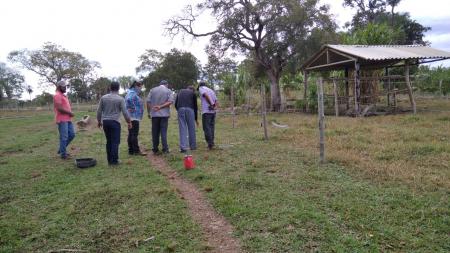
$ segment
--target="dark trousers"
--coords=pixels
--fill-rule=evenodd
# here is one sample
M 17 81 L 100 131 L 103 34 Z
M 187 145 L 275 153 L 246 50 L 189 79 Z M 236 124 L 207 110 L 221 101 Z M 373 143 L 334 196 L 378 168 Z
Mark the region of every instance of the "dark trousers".
M 202 124 L 206 142 L 207 142 L 208 146 L 208 148 L 212 148 L 214 145 L 214 140 L 215 124 L 215 120 L 216 114 L 214 113 L 203 113 L 202 116 Z
M 121 126 L 120 123 L 114 120 L 103 120 L 103 127 L 107 142 L 106 141 L 106 145 L 107 159 L 109 164 L 117 164 L 118 162 L 118 152 L 120 141 Z
M 131 120 L 132 126 L 132 128 L 128 130 L 128 137 L 127 142 L 128 140 L 128 150 L 129 154 L 135 154 L 140 152 L 139 143 L 138 145 L 139 126 L 140 122 L 137 120 L 133 120 L 132 122 Z
M 161 136 L 162 147 L 162 151 L 164 152 L 168 152 L 169 150 L 167 139 L 168 121 L 169 117 L 152 117 L 152 140 L 153 146 L 152 150 L 153 152 L 157 152 L 160 150 L 158 149 L 159 143 L 159 136 Z

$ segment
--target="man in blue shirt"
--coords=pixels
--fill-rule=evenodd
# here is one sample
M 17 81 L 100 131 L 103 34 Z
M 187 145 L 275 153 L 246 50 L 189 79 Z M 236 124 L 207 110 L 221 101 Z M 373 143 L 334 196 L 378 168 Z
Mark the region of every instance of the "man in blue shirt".
M 146 155 L 146 153 L 140 151 L 138 140 L 139 131 L 140 123 L 143 117 L 144 108 L 143 101 L 139 96 L 141 92 L 143 84 L 138 81 L 134 81 L 131 85 L 129 89 L 125 98 L 126 104 L 126 108 L 130 117 L 132 126 L 128 132 L 128 149 L 129 155 Z

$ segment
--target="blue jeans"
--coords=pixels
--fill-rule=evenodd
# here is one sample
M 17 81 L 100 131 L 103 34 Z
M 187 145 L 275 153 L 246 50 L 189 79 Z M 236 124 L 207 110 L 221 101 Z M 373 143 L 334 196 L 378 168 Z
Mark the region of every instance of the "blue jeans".
M 120 137 L 121 131 L 121 127 L 120 123 L 114 120 L 103 120 L 103 129 L 107 140 L 106 145 L 107 159 L 109 164 L 111 165 L 118 164 L 119 152 Z
M 75 133 L 74 128 L 72 122 L 68 121 L 70 122 L 63 122 L 57 123 L 58 127 L 59 135 L 59 147 L 58 154 L 60 154 L 61 158 L 66 158 L 67 156 L 66 148 L 74 138 L 75 137 Z
M 215 144 L 214 142 L 215 130 L 215 120 L 216 114 L 214 113 L 203 113 L 202 116 L 202 122 L 205 139 L 208 145 L 208 148 L 212 148 Z
M 152 151 L 156 153 L 159 149 L 158 150 L 159 142 L 159 136 L 161 136 L 162 147 L 162 151 L 164 152 L 168 152 L 169 150 L 167 139 L 168 121 L 169 117 L 152 117 L 152 140 L 153 146 Z
M 188 142 L 189 142 L 189 146 L 191 150 L 195 150 L 196 148 L 196 143 L 195 120 L 195 114 L 193 109 L 188 107 L 182 107 L 178 109 L 179 138 L 180 142 L 180 150 L 187 150 L 188 146 Z

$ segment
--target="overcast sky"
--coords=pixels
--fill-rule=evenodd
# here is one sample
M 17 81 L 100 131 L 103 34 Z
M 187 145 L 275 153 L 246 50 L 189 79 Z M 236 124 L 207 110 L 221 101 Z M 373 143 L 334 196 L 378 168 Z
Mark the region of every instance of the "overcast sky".
M 1 30 L 0 49 L 0 62 L 7 62 L 7 56 L 10 51 L 26 48 L 31 50 L 40 48 L 46 42 L 52 42 L 62 46 L 70 51 L 79 52 L 87 58 L 100 62 L 102 68 L 98 73 L 103 76 L 112 77 L 124 75 L 135 75 L 135 68 L 138 64 L 138 57 L 147 49 L 155 49 L 164 53 L 175 47 L 191 52 L 205 65 L 207 56 L 203 51 L 208 39 L 182 41 L 179 37 L 173 41 L 169 38 L 163 36 L 162 23 L 170 17 L 179 13 L 186 4 L 200 2 L 200 0 L 111 0 L 107 1 L 93 0 L 1 0 L 0 19 Z M 398 12 L 410 12 L 411 17 L 423 25 L 432 27 L 431 31 L 427 33 L 425 39 L 431 42 L 433 47 L 450 51 L 450 0 L 403 0 L 397 8 Z M 342 25 L 351 19 L 353 11 L 342 7 L 343 0 L 320 0 L 325 4 L 330 4 L 331 12 L 335 17 L 338 24 Z M 36 76 L 28 71 L 21 70 L 26 77 L 26 82 L 34 87 L 36 91 L 34 95 L 39 94 Z M 201 25 L 206 30 L 212 26 L 211 22 L 204 21 Z M 448 59 L 444 64 L 449 66 Z M 47 90 L 52 92 L 53 88 Z

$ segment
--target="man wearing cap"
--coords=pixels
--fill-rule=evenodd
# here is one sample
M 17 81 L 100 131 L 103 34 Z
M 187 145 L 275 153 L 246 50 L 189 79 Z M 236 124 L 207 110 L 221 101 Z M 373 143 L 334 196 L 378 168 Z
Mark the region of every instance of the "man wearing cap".
M 170 116 L 170 106 L 173 102 L 172 91 L 168 87 L 169 83 L 165 80 L 162 80 L 158 86 L 151 89 L 148 95 L 147 100 L 147 109 L 149 118 L 151 118 L 152 126 L 152 143 L 153 145 L 152 150 L 155 155 L 159 152 L 159 138 L 161 135 L 162 149 L 162 153 L 169 153 L 169 147 L 167 141 L 168 120 Z
M 66 82 L 61 80 L 56 83 L 56 90 L 55 94 L 53 98 L 54 106 L 55 120 L 58 126 L 59 136 L 59 148 L 58 153 L 62 159 L 66 159 L 70 158 L 70 154 L 66 152 L 66 148 L 75 137 L 75 133 L 73 125 L 71 121 L 74 115 L 71 109 L 70 103 L 67 97 L 64 95 L 66 91 L 67 87 Z
M 110 85 L 110 93 L 105 95 L 101 97 L 98 107 L 97 114 L 98 127 L 101 128 L 102 126 L 107 140 L 106 147 L 108 165 L 119 165 L 119 155 L 118 148 L 119 150 L 121 128 L 120 121 L 120 114 L 122 114 L 126 121 L 128 125 L 128 130 L 132 127 L 130 118 L 127 111 L 125 107 L 125 99 L 118 94 L 120 86 L 119 82 L 112 82 Z
M 130 117 L 132 126 L 128 132 L 128 149 L 129 155 L 146 155 L 145 153 L 140 151 L 138 140 L 140 121 L 142 120 L 144 108 L 143 107 L 143 102 L 139 95 L 140 95 L 143 83 L 135 80 L 131 85 L 129 89 L 125 98 L 126 108 Z
M 211 89 L 207 87 L 205 82 L 200 82 L 198 88 L 201 100 L 202 114 L 202 123 L 205 139 L 207 143 L 209 150 L 213 149 L 215 144 L 214 142 L 215 128 L 216 109 L 218 104 L 217 98 L 215 92 Z

